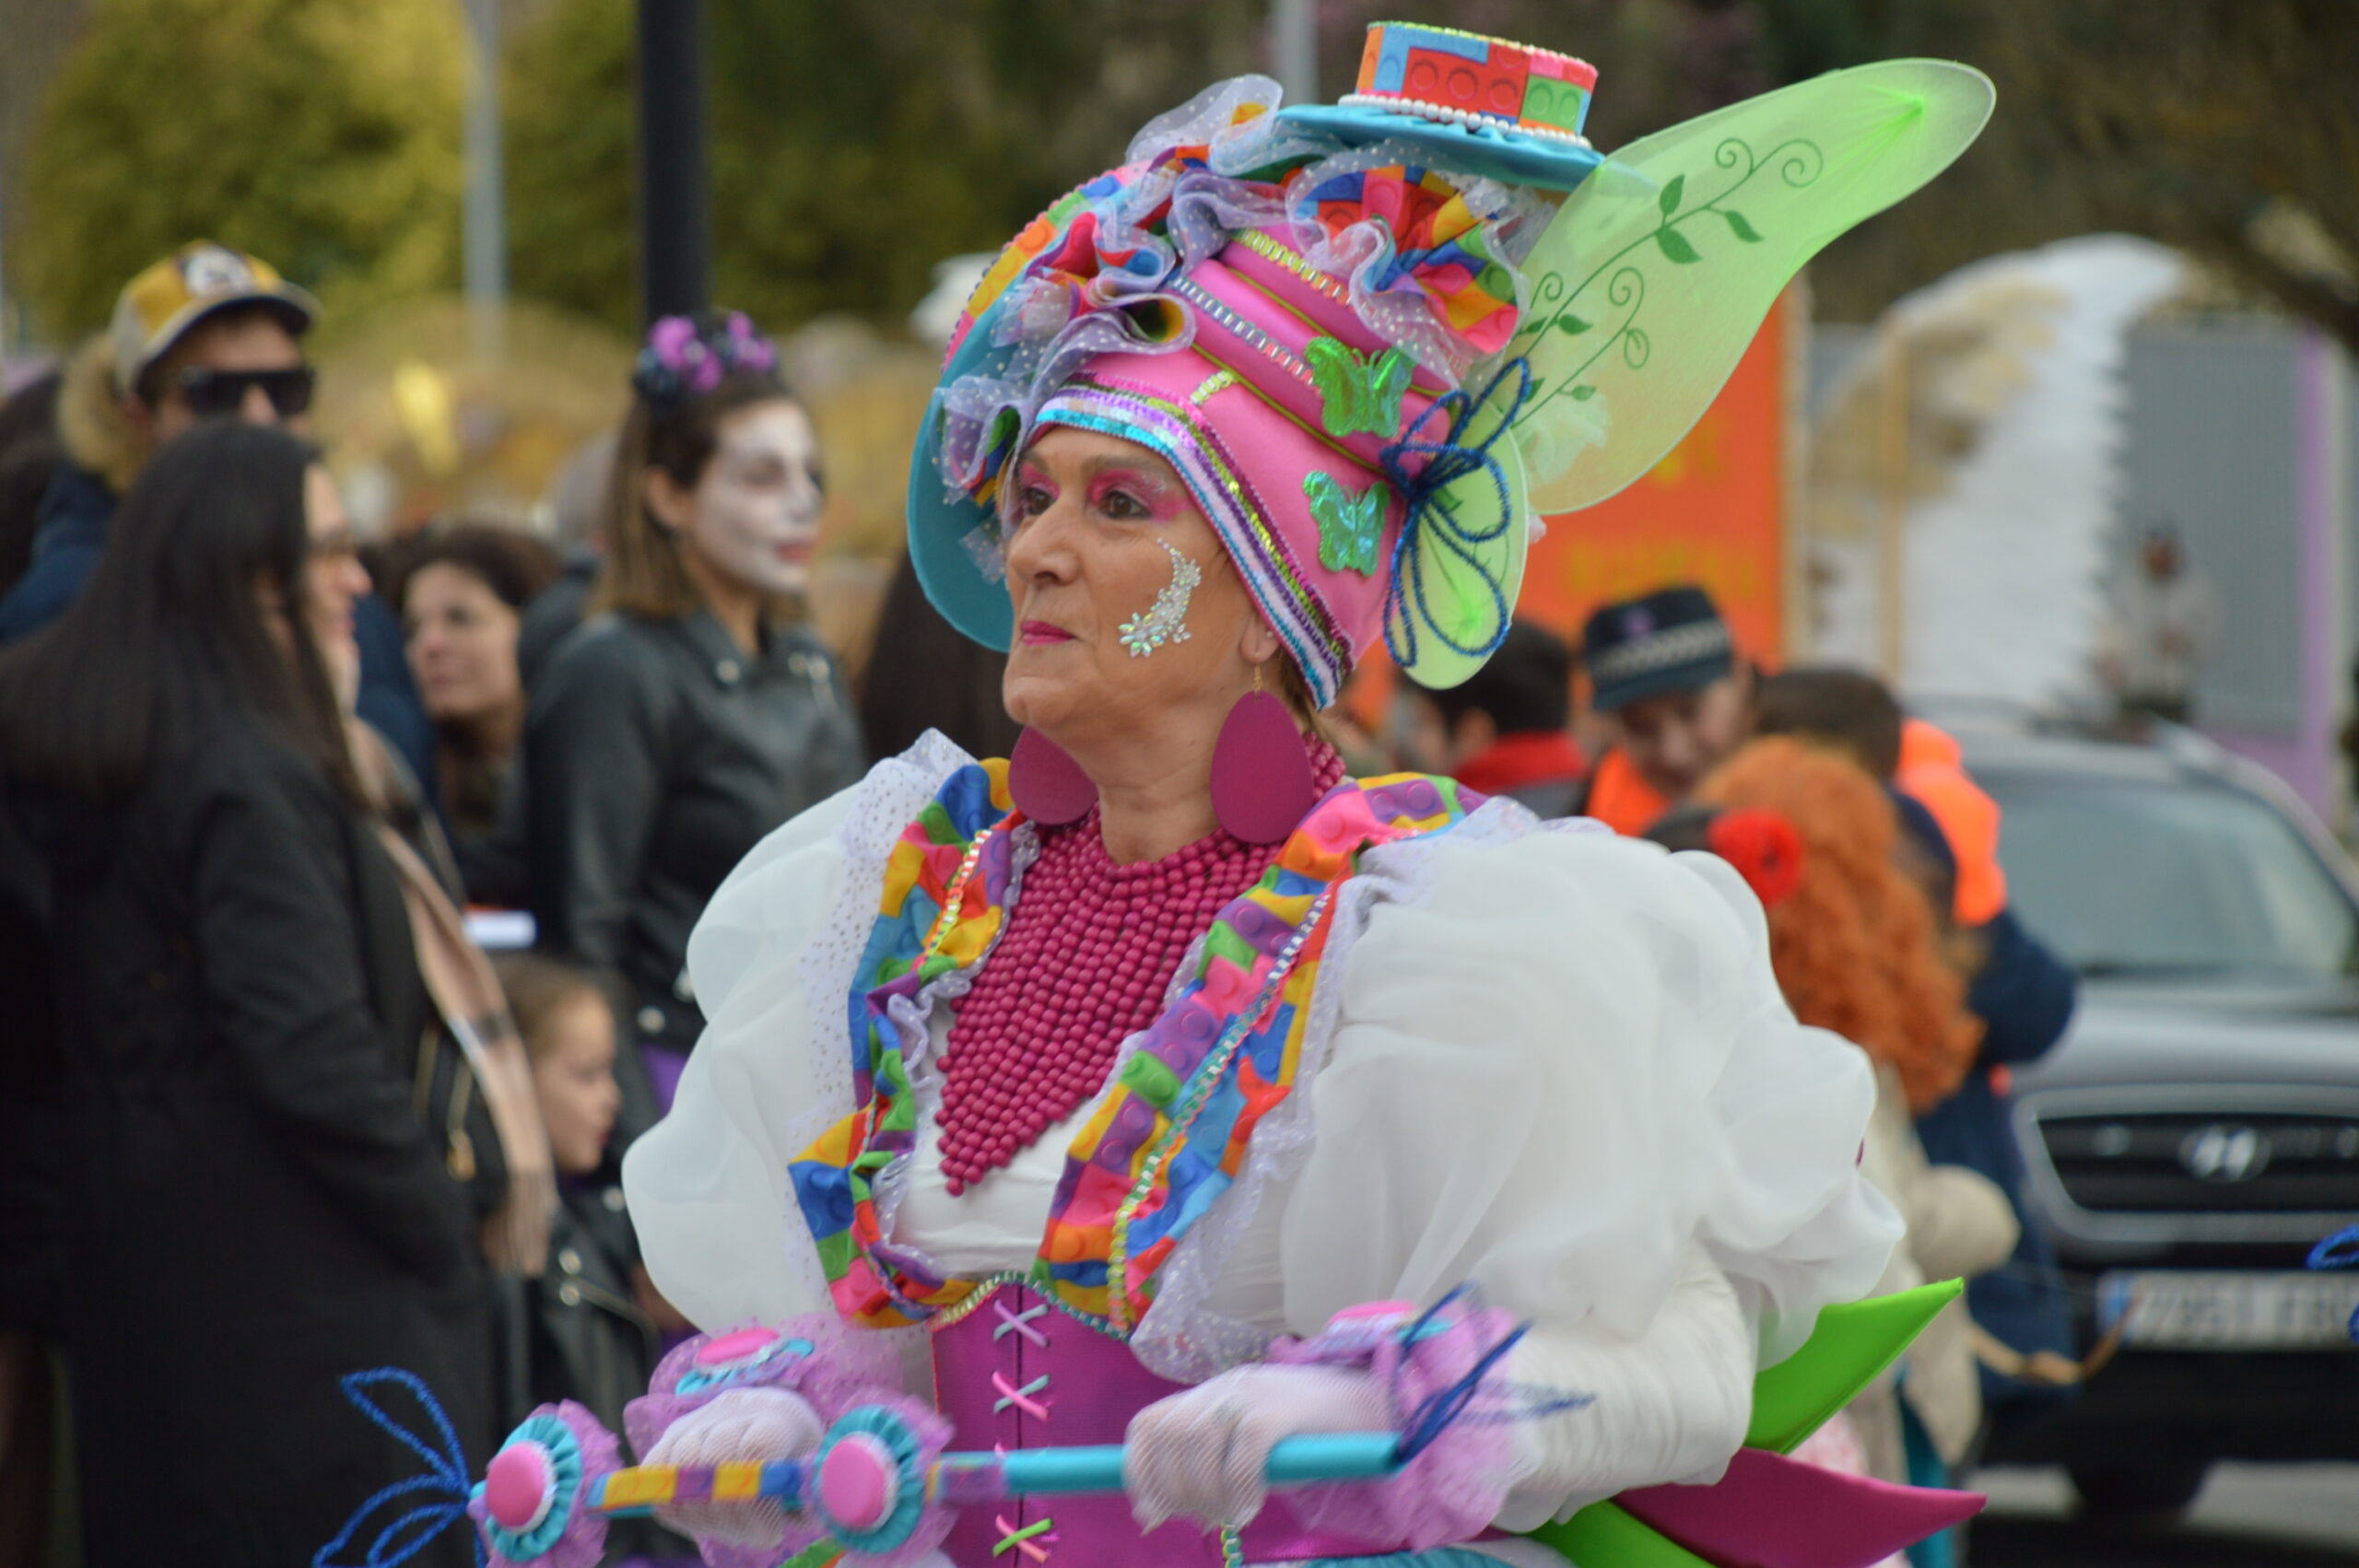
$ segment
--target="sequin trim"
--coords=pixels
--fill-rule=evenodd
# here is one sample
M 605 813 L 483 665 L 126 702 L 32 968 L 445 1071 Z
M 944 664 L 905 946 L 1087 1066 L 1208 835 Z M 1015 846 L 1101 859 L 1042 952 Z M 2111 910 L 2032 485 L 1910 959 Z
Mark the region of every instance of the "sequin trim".
M 1337 278 L 1309 263 L 1305 257 L 1260 230 L 1247 228 L 1235 236 L 1235 242 L 1285 270 L 1297 278 L 1315 288 L 1335 304 L 1351 307 L 1349 289 Z
M 968 887 L 980 857 L 1000 829 L 985 828 L 976 838 L 963 858 L 951 888 L 962 891 L 943 907 L 922 950 L 922 962 L 935 960 L 957 925 L 963 907 L 963 890 Z
M 944 884 L 982 831 L 1023 820 L 1006 798 L 1003 762 L 959 767 L 897 843 L 880 895 L 880 913 L 846 1000 L 871 1021 L 863 1051 L 855 1058 L 855 1093 L 866 1097 L 790 1164 L 789 1175 L 839 1315 L 865 1328 L 924 1322 L 1010 1281 L 1125 1329 L 1152 1306 L 1155 1281 L 1197 1220 L 1235 1179 L 1261 1119 L 1290 1093 L 1302 1058 L 1333 887 L 1353 875 L 1367 847 L 1450 829 L 1468 809 L 1454 781 L 1404 774 L 1336 786 L 1295 831 L 1264 877 L 1216 917 L 1204 937 L 1195 976 L 1176 994 L 1072 1141 L 1038 1253 L 1027 1273 L 978 1281 L 938 1278 L 916 1249 L 890 1245 L 874 1189 L 877 1178 L 909 1158 L 916 1141 L 917 1102 L 898 1036 L 877 1028 L 893 1004 L 986 962 L 1020 894 L 1021 868 L 1008 862 L 1026 833 L 1000 833 L 964 889 Z M 940 909 L 957 902 L 959 923 L 935 962 L 910 964 Z
M 1213 396 L 1239 383 L 1239 379 L 1236 372 L 1225 368 L 1215 372 L 1202 382 L 1190 393 L 1189 401 L 1191 405 L 1200 408 Z
M 1112 1244 L 1108 1259 L 1109 1305 L 1118 1327 L 1133 1328 L 1129 1283 L 1131 1262 L 1129 1229 L 1141 1206 L 1158 1192 L 1162 1169 L 1176 1149 L 1184 1144 L 1209 1095 L 1221 1083 L 1245 1036 L 1263 1022 L 1284 988 L 1305 947 L 1321 928 L 1337 884 L 1331 883 L 1316 898 L 1256 991 L 1251 1004 L 1232 1016 L 1223 1039 L 1191 1075 L 1181 1100 L 1169 1116 L 1164 1131 L 1140 1162 L 1137 1178 L 1112 1221 Z

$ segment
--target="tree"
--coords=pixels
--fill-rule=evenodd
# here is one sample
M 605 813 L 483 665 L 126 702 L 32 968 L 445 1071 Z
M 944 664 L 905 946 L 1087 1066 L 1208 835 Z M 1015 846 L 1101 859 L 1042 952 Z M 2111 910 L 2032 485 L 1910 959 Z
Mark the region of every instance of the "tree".
M 2001 54 L 2068 157 L 2071 176 L 2085 187 L 2090 210 L 2105 226 L 2128 228 L 2188 251 L 2359 351 L 2359 12 L 2339 0 L 2202 0 L 2161 7 L 2107 0 L 2068 0 L 2042 7 L 2001 7 L 1994 15 Z
M 318 292 L 338 315 L 456 285 L 462 170 L 459 140 L 465 41 L 456 5 L 372 0 L 102 0 L 40 111 L 29 155 L 21 219 L 11 240 L 11 266 L 42 333 L 54 342 L 104 325 L 119 287 L 142 267 L 194 238 L 207 237 L 256 253 Z
M 933 262 L 960 252 L 993 249 L 1078 180 L 1117 162 L 1135 128 L 1222 76 L 1267 68 L 1261 0 L 901 0 L 889 7 L 819 0 L 712 7 L 710 112 L 716 297 L 782 329 L 830 310 L 895 320 L 926 292 Z M 511 236 L 519 290 L 632 328 L 632 0 L 560 0 L 518 41 L 509 62 Z M 1605 38 L 1659 67 L 1632 76 L 1602 119 L 1648 128 L 1758 87 L 1750 12 L 1711 0 L 1413 0 L 1383 10 L 1569 47 Z M 1348 89 L 1369 6 L 1332 0 L 1321 8 L 1320 49 L 1328 95 Z
M 770 0 L 710 9 L 710 114 L 716 298 L 782 330 L 832 310 L 892 321 L 925 294 L 933 263 L 952 253 L 994 248 L 1076 180 L 1115 163 L 1136 125 L 1214 79 L 1259 65 L 1262 0 L 1161 0 L 1150 8 L 1118 0 L 904 0 L 888 6 L 821 0 Z M 560 0 L 515 42 L 508 65 L 511 237 L 518 290 L 634 328 L 632 0 Z
M 1772 76 L 1785 81 L 1890 54 L 1922 53 L 1962 59 L 1989 71 L 1998 86 L 1998 111 L 1981 140 L 1927 192 L 1837 242 L 1813 269 L 1819 307 L 1837 319 L 1867 320 L 1895 298 L 1978 257 L 2083 233 L 2118 229 L 2185 249 L 2257 298 L 2308 320 L 2359 351 L 2359 9 L 2340 0 L 1755 0 Z

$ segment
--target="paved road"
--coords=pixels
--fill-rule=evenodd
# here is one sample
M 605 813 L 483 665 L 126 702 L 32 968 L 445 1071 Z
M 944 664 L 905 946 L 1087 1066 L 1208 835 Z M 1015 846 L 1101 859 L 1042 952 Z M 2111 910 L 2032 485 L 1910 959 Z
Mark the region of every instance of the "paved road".
M 1991 1509 L 1975 1528 L 1971 1568 L 2359 1568 L 2359 1465 L 2218 1466 L 2188 1519 L 2175 1526 L 2103 1524 L 2073 1517 L 2071 1493 L 2060 1472 L 2025 1469 L 1984 1471 L 1969 1483 L 1991 1495 Z

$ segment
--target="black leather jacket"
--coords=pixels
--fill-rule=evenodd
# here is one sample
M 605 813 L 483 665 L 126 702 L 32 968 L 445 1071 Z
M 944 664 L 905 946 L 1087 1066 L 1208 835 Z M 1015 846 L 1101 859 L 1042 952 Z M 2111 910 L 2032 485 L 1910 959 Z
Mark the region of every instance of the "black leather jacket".
M 568 1182 L 552 1220 L 551 1248 L 546 1271 L 529 1288 L 534 1305 L 530 1385 L 533 1404 L 572 1398 L 591 1409 L 610 1431 L 621 1433 L 627 1402 L 644 1394 L 661 1352 L 656 1329 L 635 1301 L 631 1272 L 638 1252 L 619 1181 L 602 1179 L 581 1185 Z
M 626 1405 L 646 1392 L 662 1351 L 657 1329 L 635 1301 L 632 1275 L 639 1255 L 621 1185 L 610 1168 L 587 1182 L 566 1181 L 552 1223 L 550 1258 L 544 1276 L 529 1284 L 529 1387 L 507 1424 L 512 1427 L 537 1405 L 569 1398 L 586 1406 L 611 1433 L 623 1433 Z M 618 1520 L 607 1538 L 608 1561 L 693 1562 L 693 1546 L 646 1520 Z
M 625 1035 L 687 1050 L 703 1026 L 683 967 L 687 937 L 709 898 L 732 869 L 772 828 L 858 779 L 864 765 L 857 724 L 831 659 L 816 638 L 797 628 L 772 629 L 760 654 L 748 657 L 709 613 L 667 621 L 611 614 L 586 623 L 557 650 L 532 697 L 522 745 L 532 903 L 541 945 L 617 978 L 628 1000 Z

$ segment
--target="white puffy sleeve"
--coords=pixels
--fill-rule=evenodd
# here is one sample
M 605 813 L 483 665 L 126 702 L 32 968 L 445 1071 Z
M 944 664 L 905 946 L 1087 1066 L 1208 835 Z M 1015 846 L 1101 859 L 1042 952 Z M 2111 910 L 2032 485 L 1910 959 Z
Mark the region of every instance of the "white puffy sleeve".
M 768 1321 L 832 1310 L 815 1246 L 792 1196 L 788 1163 L 853 1108 L 846 1006 L 854 970 L 875 915 L 885 858 L 899 834 L 966 755 L 932 732 L 909 753 L 878 764 L 864 780 L 782 825 L 754 848 L 717 891 L 691 936 L 687 961 L 708 1025 L 688 1060 L 671 1112 L 629 1149 L 624 1162 L 625 1190 L 644 1258 L 656 1286 L 690 1320 L 710 1332 L 751 1317 Z
M 1338 1309 L 1377 1299 L 1430 1300 L 1463 1281 L 1534 1328 L 1513 1364 L 1520 1379 L 1596 1397 L 1587 1409 L 1537 1424 L 1526 1445 L 1530 1470 L 1502 1522 L 1524 1527 L 1628 1484 L 1714 1479 L 1743 1437 L 1754 1370 L 1799 1348 L 1824 1306 L 1872 1290 L 1901 1227 L 1856 1167 L 1876 1090 L 1866 1057 L 1847 1041 L 1798 1024 L 1777 990 L 1758 902 L 1723 861 L 1596 833 L 1538 831 L 1502 842 L 1408 846 L 1414 863 L 1380 869 L 1423 895 L 1376 903 L 1346 954 L 1336 1027 L 1311 1087 L 1314 1142 L 1285 1206 L 1278 1253 L 1286 1327 L 1312 1332 Z

